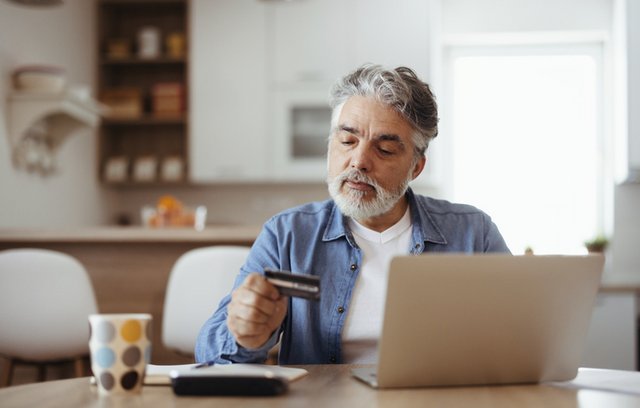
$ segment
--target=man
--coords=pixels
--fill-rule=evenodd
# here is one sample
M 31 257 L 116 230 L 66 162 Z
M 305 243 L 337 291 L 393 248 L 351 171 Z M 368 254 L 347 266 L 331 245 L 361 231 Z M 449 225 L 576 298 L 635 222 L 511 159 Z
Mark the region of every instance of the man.
M 428 85 L 419 80 L 413 71 L 404 67 L 388 70 L 376 65 L 365 65 L 341 79 L 333 88 L 331 105 L 333 110 L 328 150 L 328 183 L 331 200 L 306 204 L 280 213 L 266 222 L 236 280 L 233 292 L 223 299 L 218 309 L 202 328 L 196 347 L 196 361 L 233 362 L 264 362 L 270 349 L 280 341 L 279 364 L 372 363 L 377 360 L 377 339 L 381 331 L 388 262 L 394 255 L 439 252 L 510 252 L 496 226 L 487 215 L 473 207 L 416 195 L 407 186 L 425 168 L 427 144 L 437 135 L 437 106 Z M 267 267 L 320 276 L 322 297 L 318 302 L 280 296 L 278 291 L 261 273 Z

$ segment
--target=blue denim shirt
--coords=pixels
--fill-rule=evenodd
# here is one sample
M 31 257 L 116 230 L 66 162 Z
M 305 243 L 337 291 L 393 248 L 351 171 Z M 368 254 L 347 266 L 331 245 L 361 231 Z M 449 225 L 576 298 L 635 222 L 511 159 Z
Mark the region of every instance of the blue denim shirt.
M 279 364 L 321 364 L 342 362 L 341 335 L 356 280 L 360 271 L 362 255 L 340 211 L 332 200 L 303 205 L 280 213 L 266 222 L 235 282 L 234 289 L 240 285 L 248 274 L 263 271 L 266 266 L 319 276 L 321 280 L 321 300 L 316 302 L 293 298 L 289 299 L 288 312 L 279 330 L 274 333 L 264 346 L 258 349 L 247 349 L 238 345 L 226 325 L 227 309 L 231 295 L 224 297 L 217 310 L 205 323 L 197 339 L 195 354 L 197 362 L 210 361 L 226 364 L 236 362 L 264 363 L 270 349 L 281 339 Z M 410 253 L 416 256 L 425 252 L 509 252 L 507 245 L 490 217 L 474 207 L 416 195 L 409 189 L 407 193 L 413 229 Z

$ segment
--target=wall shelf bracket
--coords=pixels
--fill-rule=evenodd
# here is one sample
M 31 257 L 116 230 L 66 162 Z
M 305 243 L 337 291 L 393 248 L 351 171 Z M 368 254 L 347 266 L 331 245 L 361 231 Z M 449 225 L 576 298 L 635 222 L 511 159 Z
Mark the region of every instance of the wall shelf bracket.
M 95 128 L 100 123 L 100 118 L 104 111 L 104 107 L 91 98 L 82 98 L 70 92 L 53 93 L 35 92 L 15 92 L 9 95 L 9 127 L 8 132 L 13 150 L 14 162 L 18 168 L 25 168 L 29 170 L 37 170 L 44 175 L 54 171 L 54 153 L 67 137 L 76 131 L 85 128 Z

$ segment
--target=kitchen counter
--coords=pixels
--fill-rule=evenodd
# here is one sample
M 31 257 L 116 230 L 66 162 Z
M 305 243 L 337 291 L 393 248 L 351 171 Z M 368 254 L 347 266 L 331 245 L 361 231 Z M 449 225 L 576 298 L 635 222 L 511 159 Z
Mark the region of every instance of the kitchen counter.
M 15 247 L 38 246 L 42 244 L 70 244 L 74 243 L 83 244 L 118 243 L 154 244 L 193 244 L 197 246 L 214 245 L 233 245 L 250 246 L 261 230 L 261 226 L 243 225 L 219 225 L 208 227 L 201 231 L 187 228 L 155 228 L 133 227 L 100 227 L 76 229 L 0 229 L 0 249 Z M 612 292 L 623 292 L 634 291 L 640 294 L 640 270 L 636 273 L 605 273 L 602 280 L 601 291 Z
M 227 226 L 210 226 L 201 231 L 188 228 L 155 228 L 133 227 L 104 227 L 73 229 L 58 229 L 54 230 L 46 229 L 0 229 L 0 244 L 17 243 L 100 243 L 122 242 L 149 243 L 168 243 L 172 242 L 241 245 L 251 245 L 260 231 L 260 226 Z
M 622 292 L 635 291 L 640 296 L 640 271 L 637 273 L 605 273 L 602 278 L 601 289 L 602 291 L 615 292 Z

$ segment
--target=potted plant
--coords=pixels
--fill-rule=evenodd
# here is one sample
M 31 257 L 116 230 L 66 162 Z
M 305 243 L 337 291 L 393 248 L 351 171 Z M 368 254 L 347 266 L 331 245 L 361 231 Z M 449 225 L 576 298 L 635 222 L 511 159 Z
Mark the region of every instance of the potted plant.
M 594 238 L 585 242 L 584 244 L 587 249 L 589 253 L 601 253 L 605 251 L 609 244 L 609 240 L 603 235 L 599 235 Z

